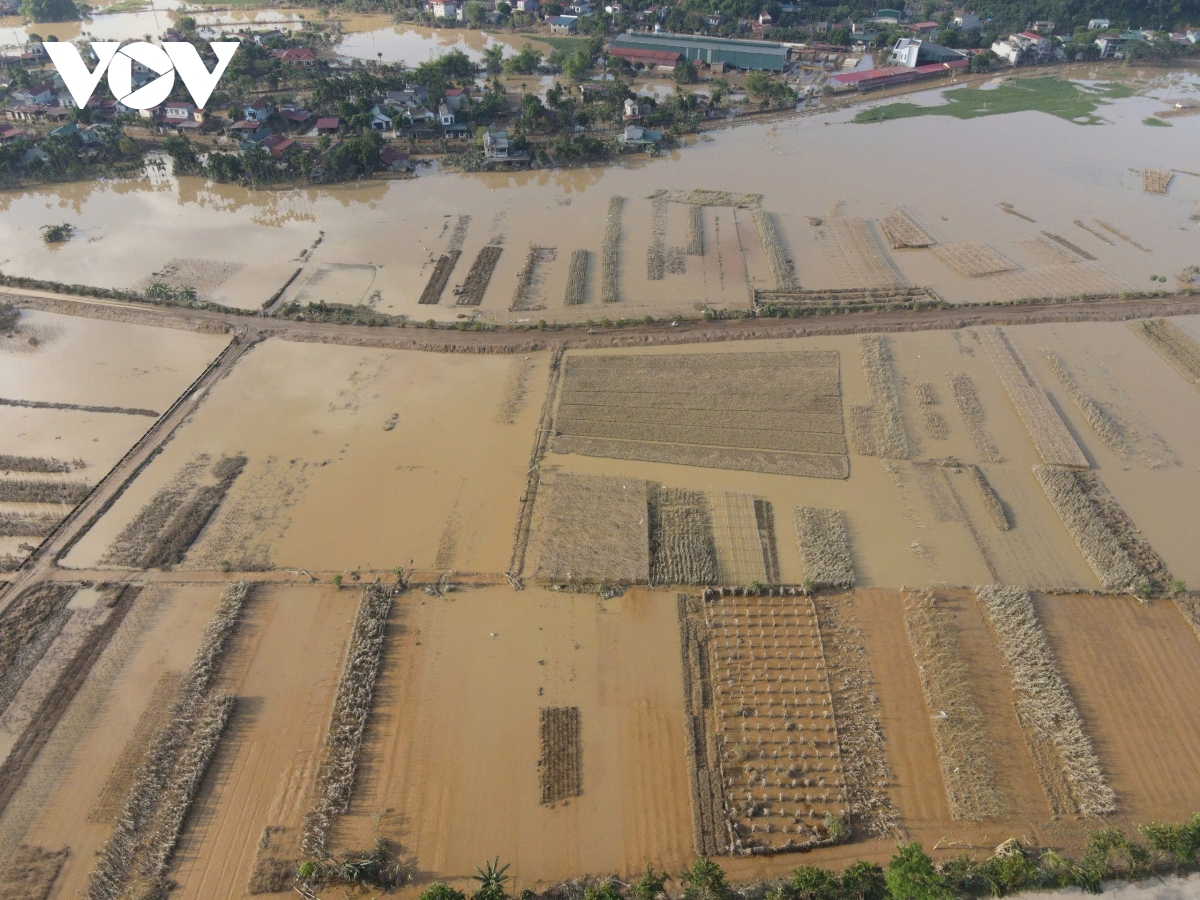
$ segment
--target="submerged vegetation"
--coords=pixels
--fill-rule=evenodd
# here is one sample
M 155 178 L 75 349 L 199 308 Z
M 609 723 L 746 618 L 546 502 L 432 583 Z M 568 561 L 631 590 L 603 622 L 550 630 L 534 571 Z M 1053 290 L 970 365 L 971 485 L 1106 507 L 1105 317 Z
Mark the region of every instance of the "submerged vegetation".
M 1133 96 L 1133 89 L 1121 83 L 1105 83 L 1086 85 L 1050 76 L 1020 79 L 989 89 L 973 87 L 955 89 L 944 93 L 945 103 L 935 106 L 921 106 L 910 103 L 893 103 L 862 111 L 854 118 L 858 124 L 929 115 L 946 115 L 961 119 L 1028 111 L 1044 112 L 1077 124 L 1094 125 L 1104 121 L 1095 111 L 1112 100 Z

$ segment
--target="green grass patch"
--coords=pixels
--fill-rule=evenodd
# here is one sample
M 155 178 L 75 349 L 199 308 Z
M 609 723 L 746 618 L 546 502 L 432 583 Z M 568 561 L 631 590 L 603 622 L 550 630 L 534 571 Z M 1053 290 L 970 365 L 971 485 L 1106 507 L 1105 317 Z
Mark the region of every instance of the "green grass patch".
M 1172 127 L 1172 123 L 1163 120 L 1155 117 L 1148 117 L 1142 120 L 1142 124 L 1154 127 Z
M 895 103 L 860 112 L 854 120 L 860 123 L 878 122 L 927 115 L 945 115 L 961 119 L 1028 111 L 1044 112 L 1077 124 L 1086 125 L 1100 124 L 1102 120 L 1095 110 L 1113 100 L 1133 96 L 1133 90 L 1121 83 L 1106 83 L 1093 86 L 1086 86 L 1050 76 L 1021 79 L 986 90 L 975 87 L 965 87 L 949 91 L 944 95 L 945 103 L 937 106 L 920 106 L 909 103 Z
M 139 11 L 145 9 L 149 6 L 149 0 L 119 0 L 121 1 L 110 5 L 93 7 L 91 11 L 90 15 L 130 12 Z
M 586 46 L 587 39 L 558 36 L 546 36 L 540 35 L 529 35 L 530 41 L 547 45 L 556 50 L 561 50 L 567 53 L 572 53 Z M 513 37 L 524 37 L 519 35 Z

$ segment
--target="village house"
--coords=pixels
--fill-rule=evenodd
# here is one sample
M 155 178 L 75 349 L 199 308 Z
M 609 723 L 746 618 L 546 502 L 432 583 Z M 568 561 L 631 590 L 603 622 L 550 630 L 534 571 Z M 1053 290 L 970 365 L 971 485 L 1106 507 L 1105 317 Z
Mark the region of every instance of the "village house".
M 458 5 L 450 0 L 434 0 L 425 7 L 437 18 L 456 19 L 458 12 Z
M 375 105 L 370 111 L 369 115 L 371 116 L 370 127 L 372 130 L 382 132 L 392 130 L 393 126 L 392 117 L 379 105 Z
M 964 31 L 981 28 L 983 23 L 982 19 L 977 15 L 970 13 L 963 13 L 954 16 L 953 20 L 954 24 L 959 30 Z
M 483 138 L 484 154 L 486 159 L 495 160 L 506 160 L 510 158 L 510 142 L 505 131 L 487 131 Z
M 381 170 L 391 172 L 404 172 L 411 171 L 412 167 L 410 155 L 391 146 L 385 146 L 381 151 L 378 157 L 378 166 Z
M 265 122 L 275 110 L 274 106 L 270 102 L 264 98 L 260 97 L 253 101 L 251 104 L 247 105 L 244 112 L 246 120 L 252 122 Z
M 467 88 L 450 88 L 445 91 L 444 96 L 444 105 L 454 112 L 460 111 L 464 100 L 467 96 Z
M 322 117 L 317 119 L 316 128 L 319 134 L 336 134 L 340 126 L 340 117 Z
M 53 83 L 45 83 L 24 88 L 20 88 L 12 92 L 11 99 L 20 105 L 29 106 L 39 106 L 48 105 L 55 102 L 57 96 Z
M 277 134 L 272 134 L 261 143 L 261 147 L 271 153 L 274 158 L 280 158 L 290 149 L 298 145 L 297 141 L 292 138 Z
M 271 57 L 287 64 L 299 66 L 305 68 L 314 68 L 317 64 L 317 57 L 313 50 L 306 48 L 291 48 L 283 50 L 275 50 L 271 52 Z
M 618 138 L 623 149 L 633 151 L 655 149 L 662 140 L 662 133 L 634 124 L 625 126 L 623 133 Z
M 557 35 L 568 35 L 576 32 L 578 18 L 575 16 L 552 16 L 545 19 L 546 24 L 550 27 L 551 33 Z
M 446 103 L 439 104 L 438 115 L 438 121 L 444 129 L 455 124 L 455 117 L 453 112 Z
M 540 11 L 541 7 L 539 0 L 517 0 L 515 7 L 518 11 L 534 14 Z

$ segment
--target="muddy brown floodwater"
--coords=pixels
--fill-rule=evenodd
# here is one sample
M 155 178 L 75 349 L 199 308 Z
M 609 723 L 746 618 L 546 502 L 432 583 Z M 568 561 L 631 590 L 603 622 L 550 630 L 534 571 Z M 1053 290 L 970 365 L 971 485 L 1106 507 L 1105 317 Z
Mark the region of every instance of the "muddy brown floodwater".
M 1173 276 L 1196 259 L 1200 181 L 1193 161 L 1200 117 L 1181 117 L 1170 128 L 1148 129 L 1140 121 L 1165 104 L 1154 96 L 1139 95 L 1100 107 L 1105 123 L 1084 127 L 1037 111 L 979 118 L 924 117 L 865 125 L 851 123 L 855 109 L 733 129 L 655 161 L 628 156 L 614 166 L 501 174 L 427 174 L 412 180 L 259 192 L 160 175 L 138 181 L 43 188 L 0 194 L 0 233 L 8 252 L 5 273 L 129 288 L 176 260 L 206 261 L 231 275 L 204 288 L 215 302 L 256 309 L 300 268 L 284 300 L 360 302 L 382 312 L 449 321 L 472 314 L 494 322 L 559 321 L 695 313 L 707 305 L 747 309 L 750 291 L 773 285 L 751 210 L 707 206 L 702 212 L 703 255 L 681 255 L 660 280 L 648 278 L 648 247 L 681 248 L 687 236 L 685 206 L 669 203 L 664 229 L 656 236 L 649 195 L 656 190 L 701 188 L 762 195 L 801 288 L 840 288 L 885 282 L 928 286 L 951 303 L 1161 287 L 1150 275 Z M 965 276 L 929 249 L 886 249 L 878 223 L 900 205 L 941 244 L 984 243 L 1016 270 L 982 277 Z M 619 303 L 600 303 L 601 251 L 611 196 L 626 197 L 616 248 Z M 477 254 L 487 244 L 503 247 L 479 308 L 457 306 L 455 294 Z M 532 308 L 509 311 L 530 244 L 558 250 L 541 274 L 541 299 Z M 438 305 L 417 304 L 437 260 L 456 233 L 460 258 Z M 583 305 L 564 306 L 569 260 L 578 249 L 590 250 Z M 63 247 L 48 249 L 38 235 L 41 224 L 71 220 L 78 234 Z M 1166 195 L 1143 193 L 1142 169 L 1177 170 Z M 1096 259 L 1075 261 L 1042 232 L 1058 236 Z M 1160 95 L 1184 89 L 1141 81 L 1135 85 Z M 937 102 L 937 91 L 914 95 L 920 103 Z M 155 241 L 145 242 L 145 222 L 154 221 Z M 454 227 L 460 216 L 470 216 L 464 233 Z

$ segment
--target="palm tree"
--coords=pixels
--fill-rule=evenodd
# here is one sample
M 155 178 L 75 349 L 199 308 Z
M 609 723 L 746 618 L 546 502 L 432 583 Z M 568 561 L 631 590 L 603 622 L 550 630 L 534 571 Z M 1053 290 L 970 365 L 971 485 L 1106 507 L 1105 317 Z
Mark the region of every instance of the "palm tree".
M 504 886 L 509 879 L 506 872 L 510 864 L 499 866 L 498 856 L 494 861 L 488 862 L 485 869 L 476 868 L 477 874 L 471 878 L 479 882 L 479 887 L 474 895 L 474 900 L 502 900 L 505 896 Z

